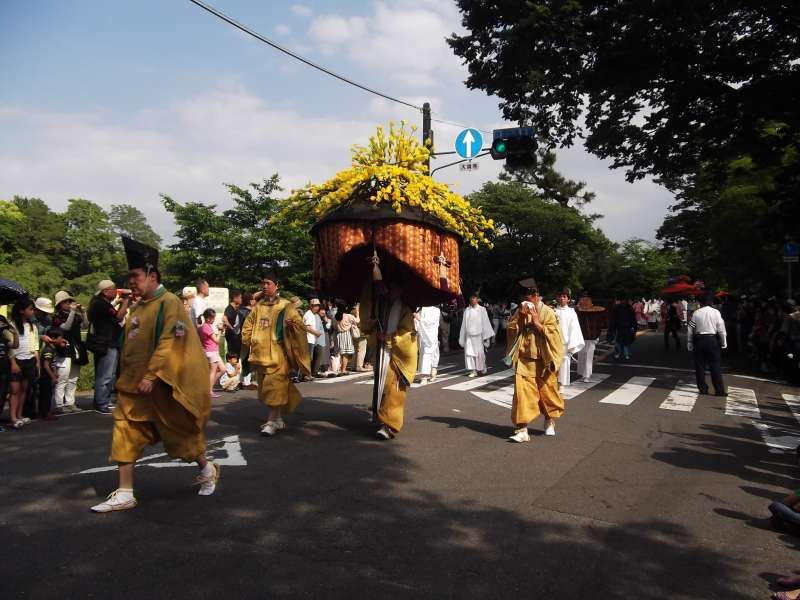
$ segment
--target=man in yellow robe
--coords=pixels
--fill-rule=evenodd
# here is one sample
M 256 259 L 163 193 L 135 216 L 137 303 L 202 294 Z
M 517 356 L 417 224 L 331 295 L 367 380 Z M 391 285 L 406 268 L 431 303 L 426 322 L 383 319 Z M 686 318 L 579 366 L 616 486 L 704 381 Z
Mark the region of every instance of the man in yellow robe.
M 291 302 L 280 297 L 278 293 L 279 283 L 275 274 L 269 273 L 262 280 L 262 293 L 258 302 L 245 320 L 242 329 L 242 347 L 249 347 L 248 361 L 258 386 L 258 397 L 269 409 L 267 422 L 261 427 L 261 434 L 271 436 L 286 427 L 283 416 L 292 412 L 302 399 L 299 391 L 290 378 L 291 372 L 299 369 L 301 376 L 310 376 L 310 361 L 305 326 L 302 317 Z
M 133 492 L 134 466 L 146 446 L 162 441 L 168 456 L 198 463 L 201 471 L 195 482 L 200 486 L 199 495 L 210 495 L 215 491 L 219 476 L 219 467 L 206 459 L 205 427 L 210 413 L 211 400 L 206 377 L 198 377 L 198 373 L 206 373 L 208 367 L 196 329 L 188 321 L 182 301 L 161 285 L 157 263 L 158 251 L 123 236 L 129 269 L 129 285 L 133 294 L 141 298 L 130 310 L 123 333 L 120 355 L 120 374 L 116 384 L 118 396 L 113 415 L 114 421 L 110 459 L 119 465 L 119 487 L 104 502 L 92 507 L 92 511 L 102 513 L 130 509 L 137 505 Z
M 515 442 L 529 442 L 528 424 L 541 414 L 545 415 L 545 435 L 555 435 L 555 421 L 564 413 L 564 402 L 559 392 L 557 376 L 564 352 L 559 323 L 554 311 L 543 303 L 533 280 L 528 278 L 519 283 L 526 288 L 525 300 L 508 321 L 508 356 L 515 371 L 515 384 L 512 405 L 512 421 L 516 428 L 509 439 Z
M 381 302 L 376 305 L 373 312 L 373 304 L 377 299 L 372 296 L 373 284 L 368 285 L 365 289 L 360 306 L 362 333 L 368 336 L 368 345 L 382 353 L 380 359 L 381 371 L 378 375 L 379 396 L 380 400 L 378 415 L 381 425 L 376 434 L 379 440 L 393 439 L 403 426 L 405 400 L 408 388 L 414 380 L 418 358 L 418 349 L 414 319 L 414 311 L 401 299 L 402 287 L 396 283 L 390 283 L 385 291 Z M 379 326 L 378 318 L 384 326 Z

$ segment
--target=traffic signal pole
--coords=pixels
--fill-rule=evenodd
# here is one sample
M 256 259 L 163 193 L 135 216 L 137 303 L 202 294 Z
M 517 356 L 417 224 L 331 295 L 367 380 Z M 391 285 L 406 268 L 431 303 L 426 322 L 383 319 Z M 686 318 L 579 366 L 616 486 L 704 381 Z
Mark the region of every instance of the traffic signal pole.
M 425 102 L 422 107 L 423 121 L 422 139 L 423 143 L 428 149 L 432 151 L 433 141 L 433 134 L 431 126 L 431 108 L 429 103 Z M 428 172 L 430 173 L 430 154 L 427 161 Z

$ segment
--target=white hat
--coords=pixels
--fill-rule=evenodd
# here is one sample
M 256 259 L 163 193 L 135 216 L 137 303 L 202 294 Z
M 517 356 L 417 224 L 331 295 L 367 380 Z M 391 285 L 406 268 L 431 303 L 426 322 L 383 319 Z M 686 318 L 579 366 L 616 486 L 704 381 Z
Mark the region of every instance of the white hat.
M 56 293 L 55 296 L 54 305 L 57 307 L 63 302 L 67 300 L 75 300 L 73 296 L 69 292 L 61 290 Z
M 107 280 L 102 280 L 98 283 L 95 295 L 98 295 L 104 291 L 111 288 L 116 288 L 116 284 L 113 281 L 105 279 Z
M 182 292 L 182 296 L 183 298 L 187 298 L 196 296 L 196 292 L 194 287 L 190 286 L 187 286 L 183 288 Z
M 314 298 L 310 300 L 310 306 L 320 305 L 321 304 L 319 299 L 315 298 Z
M 51 315 L 54 311 L 53 302 L 48 298 L 40 297 L 36 299 L 34 304 L 36 309 L 40 311 Z

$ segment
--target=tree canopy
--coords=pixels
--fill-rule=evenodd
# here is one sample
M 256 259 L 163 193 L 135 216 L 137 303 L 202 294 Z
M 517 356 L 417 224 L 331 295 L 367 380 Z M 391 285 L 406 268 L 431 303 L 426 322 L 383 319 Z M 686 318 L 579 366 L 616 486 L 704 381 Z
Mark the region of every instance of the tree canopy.
M 168 196 L 162 195 L 163 204 L 167 211 L 173 214 L 177 226 L 175 243 L 170 246 L 168 281 L 181 285 L 200 276 L 204 277 L 213 285 L 241 288 L 257 288 L 261 277 L 268 270 L 277 270 L 282 278 L 282 287 L 304 295 L 311 294 L 313 242 L 305 228 L 286 222 L 275 224 L 269 223 L 278 213 L 281 206 L 276 194 L 281 191 L 278 175 L 274 175 L 260 183 L 252 183 L 245 188 L 230 184 L 226 185 L 234 204 L 232 208 L 219 213 L 214 205 L 190 203 L 181 204 Z
M 797 140 L 800 87 L 799 43 L 800 13 L 797 3 L 717 0 L 690 2 L 619 0 L 532 0 L 527 2 L 458 0 L 467 34 L 450 36 L 449 42 L 455 53 L 463 58 L 470 72 L 466 85 L 500 97 L 505 118 L 532 124 L 540 137 L 550 143 L 568 145 L 584 135 L 587 149 L 600 157 L 613 159 L 614 167 L 627 167 L 630 179 L 650 173 L 662 177 L 689 174 L 703 161 L 741 154 L 760 144 L 758 133 L 765 122 L 782 122 L 784 140 Z

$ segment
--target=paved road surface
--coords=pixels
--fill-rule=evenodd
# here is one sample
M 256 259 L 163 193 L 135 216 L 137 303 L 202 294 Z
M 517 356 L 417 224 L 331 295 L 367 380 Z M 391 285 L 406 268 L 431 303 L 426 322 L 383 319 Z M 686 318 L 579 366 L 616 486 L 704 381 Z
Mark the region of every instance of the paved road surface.
M 302 385 L 304 400 L 285 432 L 269 440 L 257 434 L 265 413 L 250 391 L 226 396 L 215 405 L 208 431 L 212 453 L 224 466 L 220 489 L 210 499 L 195 496 L 190 486 L 196 471 L 169 460 L 154 446 L 136 470 L 139 508 L 124 513 L 93 515 L 87 509 L 115 487 L 115 473 L 106 469 L 111 419 L 88 411 L 1 435 L 0 521 L 2 525 L 2 596 L 9 598 L 270 598 L 274 597 L 359 598 L 694 598 L 747 599 L 768 597 L 772 578 L 798 570 L 797 539 L 769 529 L 766 504 L 796 486 L 797 469 L 792 452 L 798 444 L 798 417 L 797 390 L 778 383 L 727 375 L 732 397 L 697 396 L 686 352 L 665 354 L 659 337 L 647 333 L 638 340 L 630 364 L 597 364 L 598 384 L 573 388 L 555 438 L 544 438 L 540 421 L 530 444 L 509 444 L 511 380 L 495 352 L 488 377 L 468 380 L 457 355 L 444 356 L 440 382 L 410 390 L 405 430 L 391 444 L 375 441 L 368 420 L 369 374 Z

